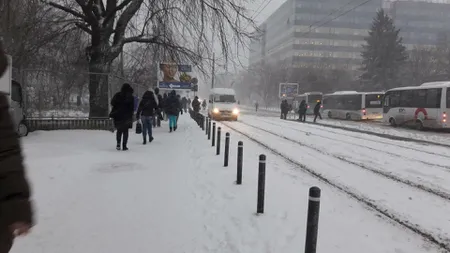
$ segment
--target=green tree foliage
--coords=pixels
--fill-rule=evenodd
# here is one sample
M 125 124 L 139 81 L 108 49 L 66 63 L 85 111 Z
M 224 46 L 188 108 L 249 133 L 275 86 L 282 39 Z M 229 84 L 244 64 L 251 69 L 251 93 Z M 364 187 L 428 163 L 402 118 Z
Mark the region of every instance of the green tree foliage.
M 370 90 L 381 90 L 391 88 L 398 86 L 401 70 L 408 57 L 406 50 L 402 43 L 402 39 L 399 35 L 400 30 L 395 28 L 393 21 L 383 10 L 379 10 L 373 21 L 369 34 L 365 39 L 366 43 L 363 47 L 362 58 L 363 58 L 362 69 L 363 73 L 361 78 L 366 87 L 363 88 Z

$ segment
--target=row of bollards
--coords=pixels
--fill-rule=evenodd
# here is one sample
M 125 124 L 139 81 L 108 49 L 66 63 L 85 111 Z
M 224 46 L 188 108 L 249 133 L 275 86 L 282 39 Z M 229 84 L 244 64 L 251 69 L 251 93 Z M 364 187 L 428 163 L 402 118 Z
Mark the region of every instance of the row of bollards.
M 305 249 L 304 253 L 316 253 L 319 217 L 321 190 L 317 187 L 311 187 L 309 190 L 308 209 L 306 234 Z M 216 148 L 216 155 L 220 155 L 221 151 L 221 142 L 222 128 L 216 125 L 211 118 L 203 116 L 199 124 L 202 129 L 209 140 L 211 140 L 211 146 Z M 258 170 L 257 201 L 257 214 L 264 214 L 265 198 L 266 166 L 266 156 L 262 153 L 259 157 Z M 241 185 L 242 183 L 244 146 L 242 141 L 239 141 L 237 147 L 237 169 L 236 184 Z M 224 167 L 228 167 L 229 163 L 230 141 L 230 133 L 226 131 L 225 135 L 224 158 Z

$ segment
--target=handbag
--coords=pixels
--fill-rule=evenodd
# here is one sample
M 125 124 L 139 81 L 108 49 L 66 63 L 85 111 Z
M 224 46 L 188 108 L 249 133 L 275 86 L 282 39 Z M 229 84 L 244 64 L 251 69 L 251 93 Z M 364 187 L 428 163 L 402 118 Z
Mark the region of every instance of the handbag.
M 142 124 L 139 122 L 137 122 L 136 125 L 136 134 L 141 134 L 142 132 Z

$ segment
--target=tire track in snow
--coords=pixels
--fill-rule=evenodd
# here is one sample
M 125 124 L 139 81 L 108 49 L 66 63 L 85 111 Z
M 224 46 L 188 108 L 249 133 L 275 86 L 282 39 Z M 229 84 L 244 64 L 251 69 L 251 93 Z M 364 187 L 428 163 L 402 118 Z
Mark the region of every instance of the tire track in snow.
M 393 154 L 390 152 L 355 143 L 326 136 L 315 133 L 312 135 L 326 139 L 335 141 L 349 144 L 355 146 L 357 146 L 376 151 L 384 153 L 392 157 L 400 157 L 417 162 L 422 163 L 429 166 L 433 166 L 443 168 L 449 171 L 450 173 L 450 166 L 447 166 L 433 163 L 414 158 L 405 156 L 400 154 Z M 282 125 L 267 121 L 263 120 L 260 120 L 265 123 L 280 127 L 286 127 L 292 129 L 292 130 L 304 133 L 310 133 L 310 131 L 305 131 L 294 127 Z M 441 156 L 442 158 L 442 155 L 434 153 L 431 155 Z M 363 139 L 369 141 L 378 142 L 376 141 L 370 140 L 368 139 Z M 379 142 L 383 144 L 389 144 L 386 142 Z M 239 121 L 244 124 L 249 124 L 242 121 Z M 357 139 L 357 137 L 351 136 L 350 137 Z M 411 151 L 411 148 L 404 147 L 406 148 L 404 149 L 410 149 Z M 320 129 L 319 129 L 321 131 L 325 131 Z M 394 144 L 393 144 L 394 146 L 398 146 Z M 400 147 L 402 145 L 397 145 Z M 419 151 L 422 152 L 424 151 Z
M 306 144 L 302 142 L 297 140 L 293 140 L 287 137 L 267 130 L 244 122 L 240 122 L 240 123 L 253 128 L 260 130 L 278 137 L 289 141 L 304 147 L 311 149 L 320 153 L 327 156 L 330 156 L 347 163 L 361 168 L 371 172 L 375 174 L 386 178 L 406 185 L 415 189 L 421 190 L 433 195 L 441 198 L 447 201 L 450 201 L 450 194 L 447 193 L 438 189 L 432 188 L 400 177 L 391 173 L 386 172 L 378 169 L 372 168 L 362 163 L 355 162 L 348 159 L 342 156 L 332 154 L 324 151 L 320 149 Z
M 392 143 L 379 140 L 367 139 L 364 140 L 394 146 L 412 150 L 429 154 L 439 156 L 446 158 L 450 158 L 450 155 L 441 154 L 424 150 L 419 149 L 407 146 Z M 328 133 L 333 133 L 339 135 L 345 136 L 358 139 L 359 138 L 350 134 L 334 131 L 327 130 L 318 128 L 315 128 L 320 131 L 325 131 Z M 436 143 L 427 143 L 412 141 L 413 142 L 426 146 L 437 146 L 443 148 L 449 148 L 450 146 L 448 145 Z M 374 135 L 366 132 L 358 132 L 347 130 L 348 129 L 336 128 L 338 129 L 349 132 L 356 133 L 369 134 L 373 136 Z M 330 127 L 330 125 L 318 124 L 320 126 L 337 129 L 334 127 Z M 293 120 L 289 120 L 289 122 L 295 122 L 300 123 L 297 121 Z M 393 139 L 391 140 L 404 141 L 409 141 L 407 140 L 401 140 Z M 310 125 L 309 126 L 314 123 L 306 122 Z M 382 138 L 386 138 L 388 137 L 377 136 Z
M 328 178 L 324 175 L 315 171 L 315 170 L 291 158 L 279 151 L 271 147 L 267 144 L 234 127 L 231 124 L 221 123 L 230 129 L 246 137 L 252 141 L 260 145 L 290 163 L 301 168 L 302 170 L 335 188 L 339 190 L 370 208 L 378 212 L 379 214 L 388 219 L 421 236 L 437 246 L 449 252 L 450 252 L 450 243 L 448 238 L 441 238 L 428 232 L 417 224 L 413 224 L 410 222 L 397 215 L 392 211 L 373 202 L 362 195 L 353 191 L 349 188 L 333 180 Z M 274 135 L 278 135 L 265 130 L 264 131 Z M 285 139 L 279 136 L 277 137 Z

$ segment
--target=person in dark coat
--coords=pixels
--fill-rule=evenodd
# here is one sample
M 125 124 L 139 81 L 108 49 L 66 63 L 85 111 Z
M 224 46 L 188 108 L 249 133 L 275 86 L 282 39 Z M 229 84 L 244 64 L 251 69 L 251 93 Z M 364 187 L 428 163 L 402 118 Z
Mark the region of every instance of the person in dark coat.
M 122 87 L 120 92 L 116 93 L 111 101 L 112 110 L 110 116 L 114 121 L 114 125 L 117 130 L 116 136 L 117 144 L 116 149 L 119 150 L 121 149 L 121 140 L 122 142 L 122 150 L 128 150 L 127 144 L 129 135 L 129 129 L 132 128 L 133 121 L 134 105 L 133 89 L 129 83 L 125 83 Z
M 181 104 L 179 99 L 177 98 L 175 90 L 172 90 L 169 95 L 165 101 L 165 112 L 167 113 L 169 120 L 169 126 L 170 132 L 178 130 L 177 129 L 177 124 L 176 119 L 181 107 Z
M 299 111 L 298 109 L 299 117 L 299 121 L 303 121 L 304 122 L 306 121 L 306 117 L 307 105 L 305 100 L 302 100 L 299 106 Z
M 198 113 L 200 112 L 201 102 L 200 104 L 198 96 L 195 96 L 194 100 L 192 102 L 192 107 L 194 111 L 194 112 Z
M 314 121 L 315 123 L 318 116 L 321 120 L 322 119 L 320 111 L 321 107 L 321 102 L 319 102 L 315 105 L 314 109 L 314 113 L 315 117 L 314 116 Z
M 33 225 L 33 217 L 32 206 L 30 200 L 30 187 L 27 180 L 19 138 L 14 127 L 14 123 L 9 111 L 9 103 L 6 94 L 0 93 L 0 253 L 6 253 L 10 251 L 15 237 L 28 234 L 29 230 Z M 2 76 L 8 65 L 6 56 L 0 45 L 0 76 Z
M 289 111 L 289 105 L 287 101 L 288 100 L 283 100 L 280 106 L 281 114 L 281 119 L 287 119 L 287 115 Z
M 161 127 L 161 120 L 163 120 L 164 119 L 162 114 L 164 107 L 163 98 L 160 94 L 160 92 L 159 88 L 155 88 L 154 93 L 157 97 L 158 108 L 153 118 L 153 127 Z
M 154 94 L 152 89 L 145 92 L 140 103 L 139 104 L 136 117 L 138 121 L 141 118 L 142 126 L 143 144 L 146 145 L 147 143 L 147 133 L 149 138 L 149 142 L 152 142 L 154 139 L 152 133 L 152 122 L 155 114 L 158 110 L 157 96 Z
M 204 99 L 202 103 L 202 106 L 203 110 L 206 110 L 207 104 L 206 99 Z
M 185 113 L 186 112 L 187 112 L 188 101 L 186 97 L 184 97 L 181 99 L 181 103 Z

